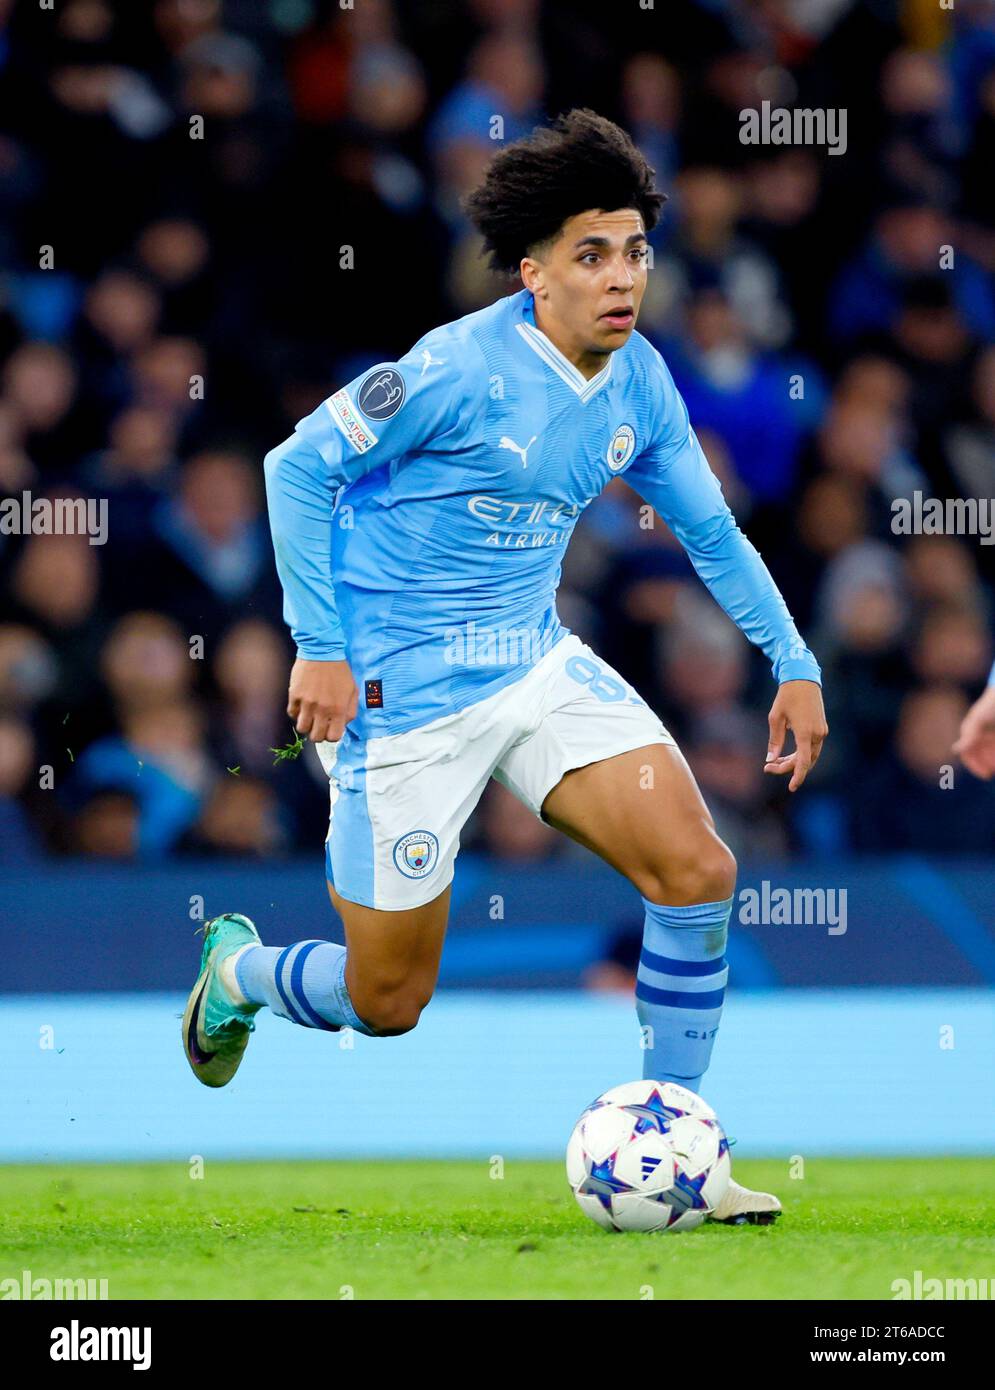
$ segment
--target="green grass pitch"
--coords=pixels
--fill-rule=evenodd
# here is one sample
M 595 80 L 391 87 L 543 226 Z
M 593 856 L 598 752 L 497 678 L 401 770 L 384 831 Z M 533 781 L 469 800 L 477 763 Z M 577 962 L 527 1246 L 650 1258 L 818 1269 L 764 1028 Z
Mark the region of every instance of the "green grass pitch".
M 738 1161 L 738 1180 L 779 1193 L 786 1213 L 772 1228 L 728 1228 L 711 1224 L 682 1235 L 613 1235 L 597 1229 L 575 1206 L 559 1163 L 507 1161 L 502 1179 L 483 1161 L 211 1163 L 196 1180 L 186 1164 L 15 1166 L 0 1169 L 0 1278 L 21 1277 L 22 1268 L 41 1278 L 107 1278 L 110 1298 L 381 1299 L 722 1299 L 891 1298 L 893 1279 L 922 1277 L 995 1279 L 995 1163 L 990 1159 L 919 1158 L 899 1160 L 814 1159 L 806 1162 L 804 1179 L 791 1179 L 787 1161 Z

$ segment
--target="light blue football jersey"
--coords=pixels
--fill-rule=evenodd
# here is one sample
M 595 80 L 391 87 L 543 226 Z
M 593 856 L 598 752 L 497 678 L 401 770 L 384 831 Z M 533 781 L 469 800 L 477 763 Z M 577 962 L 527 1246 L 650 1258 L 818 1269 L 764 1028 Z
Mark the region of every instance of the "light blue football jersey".
M 536 326 L 532 294 L 525 289 L 426 335 L 397 363 L 381 363 L 326 399 L 265 462 L 270 519 L 288 621 L 302 658 L 348 660 L 360 691 L 357 733 L 367 737 L 409 730 L 465 708 L 522 677 L 535 659 L 567 634 L 556 615 L 555 598 L 564 552 L 579 516 L 613 477 L 623 476 L 669 524 L 715 599 L 770 659 L 777 680 L 820 680 L 819 666 L 801 639 L 767 568 L 735 523 L 689 423 L 687 410 L 658 351 L 638 332 L 588 381 Z

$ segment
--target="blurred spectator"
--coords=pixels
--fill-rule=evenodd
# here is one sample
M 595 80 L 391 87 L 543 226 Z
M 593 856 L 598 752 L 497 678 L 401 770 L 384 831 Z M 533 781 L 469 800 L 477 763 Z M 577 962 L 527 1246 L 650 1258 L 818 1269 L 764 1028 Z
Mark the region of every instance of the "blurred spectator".
M 138 354 L 146 350 L 152 341 L 161 312 L 161 300 L 154 287 L 145 279 L 126 269 L 115 268 L 104 272 L 90 288 L 84 300 L 83 311 L 74 336 L 74 358 L 80 370 L 80 395 L 88 403 L 97 437 L 105 436 L 115 412 L 130 403 L 132 388 L 131 371 Z
M 285 744 L 293 729 L 286 711 L 288 670 L 293 651 L 282 630 L 259 619 L 247 619 L 229 628 L 219 643 L 212 671 L 217 693 L 212 709 L 212 744 L 222 765 L 265 785 L 273 806 L 266 809 L 274 831 L 282 843 L 289 840 L 303 848 L 311 846 L 328 813 L 328 779 L 310 745 L 303 757 L 274 765 L 273 749 Z
M 775 348 L 785 343 L 791 328 L 790 313 L 781 298 L 777 266 L 745 238 L 740 230 L 745 214 L 745 193 L 741 178 L 714 167 L 695 167 L 680 174 L 675 192 L 674 229 L 663 259 L 665 271 L 675 280 L 684 301 L 712 291 L 734 316 L 739 337 L 754 348 Z
M 881 87 L 882 105 L 890 123 L 882 148 L 884 172 L 894 186 L 946 206 L 951 202 L 956 186 L 954 168 L 958 142 L 958 134 L 952 107 L 953 87 L 941 54 L 908 48 L 895 50 L 883 65 Z
M 942 442 L 952 490 L 966 497 L 990 498 L 992 493 L 992 464 L 995 457 L 995 347 L 990 346 L 978 356 L 971 374 L 969 399 L 959 421 L 947 423 Z
M 959 601 L 932 604 L 925 612 L 915 644 L 912 662 L 915 673 L 924 683 L 948 682 L 965 687 L 974 687 L 984 682 L 991 667 L 992 659 L 991 643 L 987 625 L 978 612 Z
M 0 710 L 5 712 L 26 713 L 49 695 L 57 680 L 58 666 L 56 658 L 48 644 L 30 627 L 14 624 L 4 624 L 0 629 Z
M 787 538 L 780 559 L 778 579 L 788 605 L 801 629 L 807 632 L 812 624 L 818 587 L 826 566 L 836 556 L 844 553 L 866 536 L 868 521 L 865 488 L 856 480 L 836 474 L 822 472 L 813 479 L 799 498 L 793 534 Z
M 933 603 L 953 605 L 962 604 L 981 612 L 984 605 L 983 594 L 971 551 L 957 537 L 936 536 L 911 537 L 904 545 L 904 561 L 906 582 L 913 599 L 923 606 Z
M 645 52 L 636 54 L 626 63 L 621 76 L 622 121 L 655 171 L 659 187 L 666 188 L 672 184 L 678 165 L 678 131 L 681 101 L 680 81 L 676 69 L 659 54 Z
M 28 537 L 11 569 L 8 597 L 10 614 L 42 637 L 59 656 L 44 689 L 45 707 L 60 722 L 69 711 L 76 711 L 98 697 L 99 656 L 108 626 L 101 605 L 100 547 L 90 545 L 85 535 L 40 535 Z
M 189 219 L 167 217 L 150 223 L 141 233 L 136 244 L 136 256 L 158 286 L 164 330 L 168 333 L 195 333 L 212 324 L 214 297 L 210 259 L 210 242 L 203 227 Z
M 287 646 L 282 634 L 270 625 L 257 619 L 248 619 L 230 628 L 219 645 L 214 664 L 214 676 L 222 702 L 217 716 L 221 734 L 233 761 L 246 770 L 259 773 L 272 767 L 271 748 L 279 742 L 286 728 Z
M 67 354 L 56 346 L 42 343 L 28 343 L 14 350 L 4 365 L 2 376 L 3 398 L 9 408 L 17 440 L 33 463 L 43 470 L 67 472 L 74 462 L 81 443 L 85 446 L 89 443 L 89 433 L 81 423 L 80 411 L 73 411 L 77 400 L 77 374 Z
M 686 729 L 690 722 L 712 714 L 722 714 L 736 709 L 745 693 L 749 675 L 749 648 L 745 639 L 718 610 L 696 595 L 686 594 L 678 600 L 671 625 L 661 632 L 658 645 L 661 680 L 667 698 L 675 704 L 680 729 Z
M 940 210 L 919 199 L 906 199 L 882 212 L 875 223 L 874 234 L 866 247 L 842 273 L 831 300 L 831 326 L 835 335 L 846 341 L 895 327 L 909 288 L 926 277 L 940 284 L 941 248 L 953 246 L 956 239 L 950 219 Z M 990 340 L 995 333 L 995 293 L 990 278 L 966 256 L 957 257 L 957 274 L 950 277 L 953 301 L 964 320 L 967 330 Z
M 121 734 L 98 740 L 83 752 L 74 769 L 74 793 L 77 797 L 101 791 L 127 792 L 138 808 L 138 826 L 134 850 L 144 858 L 154 858 L 171 851 L 197 818 L 213 776 L 204 741 L 203 721 L 195 705 L 177 702 L 149 710 L 140 710 L 124 716 Z
M 813 266 L 824 261 L 826 253 L 824 230 L 825 207 L 821 206 L 822 192 L 819 161 L 813 151 L 804 148 L 774 149 L 767 150 L 745 170 L 745 232 L 752 244 L 765 255 L 767 264 L 776 266 L 785 299 L 791 307 L 795 341 L 804 352 L 822 355 L 825 347 L 823 328 L 827 287 L 823 277 L 812 274 Z
M 120 412 L 109 426 L 107 448 L 96 453 L 84 462 L 81 471 L 89 491 L 107 499 L 108 508 L 113 520 L 115 543 L 131 550 L 146 540 L 152 526 L 153 513 L 163 493 L 173 485 L 176 468 L 175 455 L 177 432 L 176 423 L 169 412 L 157 407 L 135 405 Z
M 925 853 L 991 853 L 995 848 L 995 788 L 961 773 L 952 785 L 941 785 L 945 770 L 951 769 L 953 748 L 969 701 L 956 689 L 932 685 L 909 693 L 902 701 L 893 753 L 863 780 L 859 797 L 855 799 L 854 838 L 861 851 L 919 851 Z
M 8 716 L 0 715 L 0 862 L 12 866 L 30 861 L 40 856 L 44 848 L 40 834 L 25 806 L 25 794 L 34 771 L 34 739 L 27 725 Z
M 73 821 L 72 848 L 76 853 L 97 858 L 128 860 L 134 858 L 138 852 L 139 818 L 137 799 L 126 791 L 98 791 L 87 798 L 76 813 Z
M 103 649 L 102 670 L 114 710 L 119 718 L 143 711 L 151 711 L 187 699 L 196 671 L 179 627 L 163 615 L 152 612 L 135 612 L 121 619 L 111 632 Z
M 188 461 L 181 472 L 175 497 L 162 499 L 151 519 L 152 534 L 129 559 L 136 568 L 130 592 L 146 606 L 168 611 L 189 634 L 216 638 L 236 606 L 250 609 L 257 607 L 275 617 L 281 610 L 267 525 L 261 509 L 261 470 L 236 451 L 201 452 Z
M 427 142 L 438 172 L 440 207 L 447 219 L 459 221 L 459 198 L 472 189 L 496 148 L 528 134 L 541 118 L 539 103 L 543 80 L 540 57 L 530 39 L 511 32 L 494 32 L 484 37 L 470 54 L 466 79 L 451 92 L 430 122 Z
M 816 634 L 822 637 L 824 679 L 827 693 L 827 713 L 836 747 L 830 752 L 843 779 L 846 766 L 858 760 L 881 760 L 891 738 L 896 710 L 910 679 L 907 655 L 909 608 L 900 563 L 895 553 L 881 543 L 865 541 L 842 550 L 828 566 L 820 593 Z M 843 783 L 845 789 L 852 790 L 853 783 Z
M 750 342 L 744 323 L 728 300 L 716 290 L 704 291 L 690 303 L 687 318 L 688 336 L 683 346 L 672 345 L 666 354 L 695 426 L 715 430 L 729 450 L 736 476 L 760 503 L 782 499 L 793 487 L 796 467 L 809 417 L 803 402 L 791 397 L 788 367 L 781 360 L 761 356 Z M 817 374 L 813 373 L 808 389 L 814 394 L 818 389 Z
M 261 781 L 239 775 L 233 775 L 217 783 L 196 823 L 179 845 L 180 852 L 248 858 L 263 858 L 283 850 L 285 842 L 281 830 L 272 791 Z
M 768 728 L 762 718 L 736 710 L 708 715 L 693 724 L 684 750 L 716 825 L 718 833 L 738 860 L 779 858 L 786 855 L 789 845 L 785 826 L 768 804 L 774 790 L 763 770 Z

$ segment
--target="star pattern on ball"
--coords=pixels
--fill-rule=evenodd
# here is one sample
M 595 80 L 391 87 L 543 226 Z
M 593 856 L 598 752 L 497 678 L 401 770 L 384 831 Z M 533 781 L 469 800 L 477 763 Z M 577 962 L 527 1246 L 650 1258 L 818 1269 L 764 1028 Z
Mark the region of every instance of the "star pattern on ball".
M 606 1107 L 612 1103 L 601 1098 L 598 1098 L 586 1107 L 584 1114 L 586 1115 L 594 1111 Z
M 709 1211 L 708 1204 L 703 1194 L 703 1187 L 710 1173 L 706 1170 L 692 1177 L 677 1167 L 673 1184 L 670 1188 L 660 1193 L 657 1199 L 672 1208 L 667 1224 L 671 1225 L 687 1212 L 698 1210 Z
M 659 1089 L 654 1088 L 644 1102 L 623 1105 L 621 1109 L 637 1118 L 633 1128 L 636 1135 L 654 1131 L 666 1133 L 671 1122 L 689 1113 L 679 1107 L 669 1106 L 665 1103 Z
M 598 1163 L 590 1162 L 587 1174 L 579 1186 L 578 1191 L 585 1194 L 595 1196 L 607 1211 L 611 1212 L 611 1201 L 614 1195 L 637 1190 L 615 1174 L 614 1166 L 618 1153 L 614 1153 Z

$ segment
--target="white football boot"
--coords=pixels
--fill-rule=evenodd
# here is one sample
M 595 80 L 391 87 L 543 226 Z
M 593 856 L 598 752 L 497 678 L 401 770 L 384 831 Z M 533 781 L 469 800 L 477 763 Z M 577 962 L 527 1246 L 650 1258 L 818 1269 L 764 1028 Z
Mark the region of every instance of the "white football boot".
M 752 1224 L 757 1225 L 770 1225 L 781 1215 L 782 1209 L 779 1199 L 773 1194 L 749 1190 L 730 1178 L 727 1191 L 708 1219 L 714 1221 L 732 1225 Z

